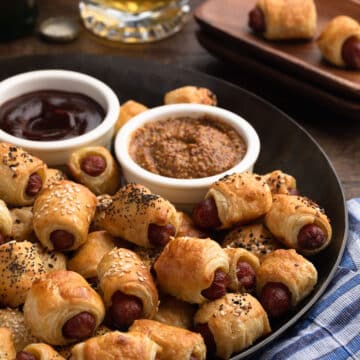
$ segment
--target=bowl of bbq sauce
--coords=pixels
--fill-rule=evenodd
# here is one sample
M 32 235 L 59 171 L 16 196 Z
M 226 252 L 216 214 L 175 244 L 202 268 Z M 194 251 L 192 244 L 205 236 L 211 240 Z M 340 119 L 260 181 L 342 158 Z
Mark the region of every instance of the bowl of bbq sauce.
M 80 147 L 96 145 L 110 147 L 116 121 L 119 114 L 120 106 L 117 96 L 106 84 L 97 79 L 81 73 L 62 70 L 42 70 L 20 74 L 7 79 L 0 83 L 0 140 L 20 146 L 43 160 L 50 166 L 62 166 L 66 163 L 71 153 Z

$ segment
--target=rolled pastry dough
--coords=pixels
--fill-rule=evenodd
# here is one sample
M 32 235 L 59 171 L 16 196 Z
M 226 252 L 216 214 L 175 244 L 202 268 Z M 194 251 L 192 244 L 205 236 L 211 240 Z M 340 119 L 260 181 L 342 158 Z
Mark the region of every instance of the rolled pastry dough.
M 98 266 L 98 275 L 100 287 L 106 307 L 110 307 L 112 303 L 112 297 L 115 292 L 120 291 L 125 294 L 135 296 L 141 300 L 143 304 L 143 318 L 152 318 L 157 311 L 158 303 L 158 294 L 157 289 L 148 268 L 135 253 L 130 250 L 122 248 L 115 248 L 106 254 L 102 259 Z
M 50 346 L 44 343 L 35 343 L 29 345 L 25 347 L 23 351 L 27 352 L 35 356 L 37 360 L 65 360 L 65 358 L 63 357 L 56 351 Z
M 229 270 L 229 261 L 226 254 L 219 244 L 209 238 L 205 239 L 186 237 L 177 237 L 170 241 L 166 246 L 154 265 L 159 286 L 163 291 L 179 299 L 192 303 L 202 303 L 208 300 L 200 293 L 205 289 L 209 288 L 213 281 L 216 270 L 221 270 L 227 274 Z
M 255 255 L 260 259 L 265 255 L 281 247 L 281 245 L 268 230 L 263 224 L 250 224 L 252 225 L 241 226 L 235 228 L 227 234 L 221 245 L 225 248 L 242 248 L 249 251 Z
M 52 232 L 59 230 L 63 230 L 68 232 L 73 235 L 75 240 L 72 246 L 65 251 L 74 250 L 81 246 L 86 241 L 90 224 L 95 212 L 96 204 L 96 199 L 95 195 L 82 185 L 67 180 L 63 180 L 50 188 L 44 190 L 36 200 L 33 208 L 34 216 L 33 223 L 35 232 L 38 238 L 44 247 L 53 250 L 54 246 L 50 239 Z
M 72 175 L 76 180 L 78 182 L 86 186 L 96 195 L 107 194 L 113 195 L 118 189 L 120 185 L 120 171 L 118 165 L 109 151 L 105 147 L 99 146 L 95 146 L 91 147 L 84 147 L 72 153 L 67 164 Z M 92 176 L 83 171 L 81 167 L 82 160 L 89 156 L 95 156 L 93 155 L 102 157 L 105 160 L 106 166 L 103 172 L 97 176 Z
M 263 287 L 270 282 L 278 282 L 287 286 L 291 294 L 291 302 L 292 306 L 296 306 L 299 302 L 310 294 L 317 282 L 317 271 L 313 264 L 302 256 L 296 253 L 296 251 L 292 249 L 278 249 L 264 257 L 260 266 L 257 272 L 257 292 L 260 297 Z
M 213 198 L 216 204 L 219 218 L 222 224 L 219 229 L 224 229 L 229 228 L 235 224 L 242 224 L 250 222 L 262 216 L 270 209 L 272 202 L 272 195 L 269 187 L 262 177 L 258 175 L 250 173 L 236 173 L 225 177 L 212 184 L 205 198 Z
M 171 203 L 160 196 L 152 193 L 149 189 L 141 185 L 135 184 L 129 184 L 120 189 L 113 197 L 112 202 L 105 210 L 104 227 L 111 235 L 120 237 L 128 241 L 143 247 L 152 247 L 148 238 L 148 228 L 150 224 L 155 224 L 160 226 L 164 226 L 169 224 L 173 225 L 176 231 L 179 227 L 179 219 L 175 208 Z
M 314 1 L 315 0 L 259 0 L 256 5 L 257 7 L 261 9 L 264 15 L 266 27 L 264 35 L 265 38 L 271 40 L 298 39 L 310 39 L 314 37 L 316 31 L 317 19 L 316 7 Z
M 97 268 L 103 256 L 112 250 L 115 246 L 113 239 L 106 231 L 96 231 L 88 234 L 88 240 L 75 252 L 73 256 L 68 262 L 68 269 L 76 272 L 80 274 L 87 279 L 97 277 Z
M 77 341 L 63 337 L 62 329 L 65 323 L 73 317 L 83 312 L 87 312 L 93 315 L 96 321 L 96 328 L 103 321 L 105 314 L 105 310 L 103 302 L 99 295 L 95 292 L 81 275 L 71 271 L 61 270 L 49 272 L 46 276 L 34 283 L 27 296 L 24 306 L 24 313 L 26 322 L 29 326 L 34 336 L 47 343 L 53 345 L 63 345 Z
M 146 360 L 156 360 L 160 348 L 158 344 L 157 344 L 145 335 L 137 333 L 125 333 L 117 331 L 113 331 L 104 335 L 92 338 L 84 342 L 78 344 L 73 347 L 71 360 L 112 360 L 116 359 L 127 360 L 133 360 L 137 359 Z
M 198 360 L 206 360 L 206 348 L 203 339 L 201 335 L 188 330 L 168 325 L 152 320 L 141 319 L 135 321 L 129 330 L 132 333 L 140 333 L 147 336 L 161 347 L 161 351 L 159 351 L 157 359 L 162 360 L 189 360 L 194 358 Z
M 271 332 L 269 321 L 266 312 L 256 298 L 247 293 L 229 293 L 223 297 L 214 301 L 205 303 L 201 305 L 194 318 L 195 324 L 207 324 L 214 338 L 216 345 L 216 355 L 223 359 L 229 359 L 232 354 L 240 351 L 250 346 L 259 338 Z
M 0 327 L 0 359 L 3 360 L 14 360 L 16 356 L 16 352 L 14 347 L 12 334 L 10 330 L 4 327 Z
M 341 15 L 336 17 L 329 22 L 323 30 L 318 39 L 317 43 L 324 58 L 331 63 L 340 67 L 345 67 L 346 65 L 343 59 L 342 54 L 342 48 L 345 41 L 349 38 L 354 36 L 360 39 L 360 24 L 354 19 L 350 17 Z
M 36 196 L 30 196 L 26 194 L 26 190 L 30 176 L 35 173 L 39 175 L 44 185 L 46 178 L 46 164 L 41 160 L 30 154 L 19 147 L 4 142 L 0 144 L 0 171 L 1 175 L 0 188 L 0 198 L 5 201 L 8 206 L 20 206 L 33 205 Z
M 293 196 L 283 195 L 274 195 L 272 207 L 265 217 L 265 224 L 274 236 L 282 243 L 289 248 L 293 248 L 302 254 L 309 255 L 315 254 L 319 252 L 329 245 L 332 235 L 332 229 L 328 218 L 320 207 L 314 202 L 307 198 L 299 196 Z M 298 244 L 298 236 L 299 232 L 304 226 L 309 224 L 313 224 L 321 228 L 325 235 L 326 240 L 322 246 L 316 249 L 308 250 L 300 248 Z

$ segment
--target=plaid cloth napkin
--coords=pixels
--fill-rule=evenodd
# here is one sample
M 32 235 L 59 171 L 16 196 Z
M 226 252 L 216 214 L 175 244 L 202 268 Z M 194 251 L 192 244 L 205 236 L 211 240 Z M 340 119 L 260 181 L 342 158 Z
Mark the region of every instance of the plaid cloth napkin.
M 360 198 L 347 201 L 349 216 L 349 234 L 345 251 L 341 262 L 328 288 L 324 294 L 303 320 L 293 327 L 278 341 L 266 348 L 256 359 L 261 360 L 309 360 L 318 359 L 327 360 L 360 359 Z

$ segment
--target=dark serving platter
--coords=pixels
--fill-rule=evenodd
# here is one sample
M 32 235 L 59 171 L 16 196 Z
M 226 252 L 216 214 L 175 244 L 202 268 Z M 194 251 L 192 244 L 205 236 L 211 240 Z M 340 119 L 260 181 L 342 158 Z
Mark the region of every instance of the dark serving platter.
M 311 259 L 317 268 L 319 277 L 315 290 L 286 318 L 272 324 L 273 333 L 231 359 L 242 359 L 254 354 L 279 337 L 291 326 L 295 324 L 316 302 L 329 284 L 339 263 L 345 246 L 347 234 L 347 214 L 344 196 L 339 179 L 329 159 L 312 137 L 293 120 L 275 107 L 256 96 L 234 85 L 212 77 L 178 67 L 116 56 L 79 55 L 50 55 L 15 58 L 4 58 L 0 60 L 0 80 L 16 74 L 33 70 L 58 68 L 83 72 L 100 79 L 109 85 L 117 94 L 121 102 L 131 99 L 141 102 L 150 107 L 161 105 L 166 92 L 175 88 L 186 85 L 204 86 L 214 91 L 218 97 L 219 105 L 240 115 L 250 122 L 259 134 L 261 145 L 261 152 L 254 171 L 262 174 L 271 170 L 280 169 L 295 176 L 301 193 L 312 199 L 325 209 L 331 221 L 333 229 L 333 236 L 330 246 L 324 251 Z

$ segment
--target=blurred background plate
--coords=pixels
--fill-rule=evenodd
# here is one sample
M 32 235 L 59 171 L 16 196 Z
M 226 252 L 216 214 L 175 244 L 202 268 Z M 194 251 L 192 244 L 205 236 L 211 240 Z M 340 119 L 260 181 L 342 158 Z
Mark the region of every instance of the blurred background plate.
M 332 108 L 339 113 L 343 112 L 346 116 L 359 120 L 360 100 L 360 71 L 351 71 L 334 67 L 322 60 L 320 52 L 315 41 L 289 41 L 273 42 L 267 41 L 253 34 L 248 27 L 248 13 L 256 5 L 256 0 L 224 0 L 220 2 L 216 0 L 208 0 L 195 9 L 195 17 L 203 31 L 199 33 L 200 43 L 208 50 L 215 55 L 239 65 L 239 71 L 250 71 L 259 73 L 264 76 L 264 81 L 276 81 L 283 85 L 296 89 L 300 95 L 311 96 L 317 98 L 324 105 Z M 356 19 L 360 19 L 360 4 L 354 0 L 316 0 L 318 19 L 317 37 L 328 21 L 338 15 L 349 15 Z
M 22 72 L 43 69 L 64 69 L 83 72 L 100 79 L 112 87 L 122 103 L 130 99 L 138 101 L 150 107 L 161 105 L 165 93 L 175 88 L 186 85 L 202 86 L 211 89 L 218 97 L 219 105 L 240 115 L 250 122 L 259 134 L 261 145 L 261 152 L 254 171 L 262 174 L 275 169 L 280 169 L 296 177 L 300 192 L 314 200 L 325 209 L 332 223 L 333 229 L 333 238 L 329 248 L 312 259 L 319 272 L 319 281 L 313 293 L 300 304 L 296 310 L 287 317 L 276 323 L 272 323 L 273 333 L 232 359 L 241 359 L 255 353 L 276 339 L 310 309 L 324 291 L 333 276 L 342 255 L 347 235 L 347 216 L 344 197 L 341 185 L 335 170 L 326 155 L 310 135 L 285 114 L 260 98 L 234 85 L 206 75 L 174 66 L 136 59 L 116 56 L 97 56 L 79 54 L 79 55 L 34 56 L 15 58 L 4 58 L 0 60 L 0 80 Z

